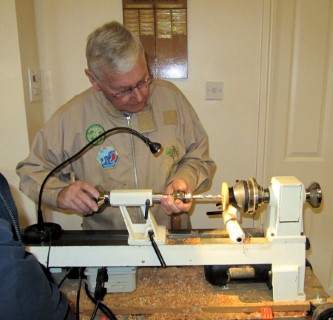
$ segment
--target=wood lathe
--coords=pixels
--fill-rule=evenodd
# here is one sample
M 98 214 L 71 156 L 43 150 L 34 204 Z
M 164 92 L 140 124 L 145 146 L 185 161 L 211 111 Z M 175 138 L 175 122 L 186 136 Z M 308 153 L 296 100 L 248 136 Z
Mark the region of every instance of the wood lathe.
M 151 211 L 150 207 L 164 195 L 154 194 L 152 190 L 113 190 L 108 194 L 102 195 L 99 201 L 101 207 L 106 205 L 119 206 L 128 231 L 62 231 L 60 238 L 52 241 L 38 244 L 27 244 L 28 250 L 35 255 L 40 262 L 49 267 L 113 267 L 132 266 L 136 267 L 155 266 L 205 266 L 205 275 L 207 280 L 214 285 L 225 285 L 228 280 L 250 277 L 255 279 L 262 275 L 272 289 L 273 301 L 305 301 L 304 283 L 306 260 L 306 238 L 303 232 L 303 206 L 306 201 L 314 208 L 319 207 L 322 199 L 322 192 L 318 183 L 313 183 L 307 188 L 296 178 L 292 176 L 272 177 L 270 186 L 265 189 L 258 185 L 255 179 L 241 180 L 231 187 L 223 182 L 221 194 L 216 196 L 179 193 L 172 195 L 185 201 L 200 201 L 200 199 L 215 201 L 220 207 L 226 230 L 169 230 L 157 224 Z M 262 204 L 267 204 L 262 230 L 243 230 L 238 222 L 239 214 L 249 213 L 253 215 Z M 145 222 L 141 224 L 133 224 L 126 208 L 133 206 L 140 207 Z

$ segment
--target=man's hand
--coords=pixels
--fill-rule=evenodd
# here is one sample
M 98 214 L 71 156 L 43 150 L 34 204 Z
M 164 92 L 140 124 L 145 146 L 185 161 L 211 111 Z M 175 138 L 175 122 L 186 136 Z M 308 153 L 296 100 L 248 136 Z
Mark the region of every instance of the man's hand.
M 190 188 L 184 179 L 175 179 L 168 185 L 165 192 L 168 196 L 163 198 L 161 198 L 161 203 L 163 207 L 163 208 L 167 215 L 171 215 L 175 213 L 186 212 L 190 210 L 192 204 L 191 202 L 187 203 L 185 203 L 181 200 L 177 199 L 176 201 L 172 196 L 173 192 L 177 190 L 187 192 L 191 192 Z
M 88 215 L 98 211 L 98 205 L 94 199 L 98 199 L 99 193 L 95 188 L 88 184 L 82 181 L 77 181 L 64 188 L 59 194 L 57 200 L 57 204 L 59 208 L 64 209 L 70 209 L 75 211 L 83 215 Z

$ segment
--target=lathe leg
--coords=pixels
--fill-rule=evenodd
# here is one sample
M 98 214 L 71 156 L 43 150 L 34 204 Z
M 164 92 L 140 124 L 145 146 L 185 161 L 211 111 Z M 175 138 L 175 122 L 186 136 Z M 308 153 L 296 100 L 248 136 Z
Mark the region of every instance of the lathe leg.
M 273 276 L 272 280 L 273 290 L 273 301 L 305 301 L 304 285 L 304 281 L 305 271 L 304 266 L 296 265 L 274 266 L 273 264 L 272 268 Z

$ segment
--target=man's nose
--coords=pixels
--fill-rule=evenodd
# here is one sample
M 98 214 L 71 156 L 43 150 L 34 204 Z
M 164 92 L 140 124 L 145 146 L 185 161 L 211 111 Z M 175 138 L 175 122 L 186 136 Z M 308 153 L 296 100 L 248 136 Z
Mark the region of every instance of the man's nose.
M 146 95 L 144 92 L 137 88 L 134 88 L 132 93 L 133 97 L 135 97 L 138 102 L 140 102 L 145 99 L 145 95 Z

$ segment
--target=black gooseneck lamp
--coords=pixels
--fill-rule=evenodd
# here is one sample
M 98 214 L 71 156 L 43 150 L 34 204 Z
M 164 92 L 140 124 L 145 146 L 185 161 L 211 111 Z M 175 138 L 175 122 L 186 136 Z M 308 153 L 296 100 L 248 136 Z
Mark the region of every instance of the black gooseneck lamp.
M 62 230 L 60 225 L 55 223 L 44 222 L 42 211 L 42 196 L 45 185 L 49 178 L 55 173 L 67 164 L 75 160 L 86 150 L 92 145 L 100 139 L 110 134 L 115 132 L 120 133 L 129 133 L 141 139 L 149 148 L 152 153 L 155 154 L 159 153 L 162 148 L 161 144 L 156 142 L 151 141 L 136 130 L 126 127 L 115 127 L 107 130 L 95 138 L 91 141 L 75 154 L 60 164 L 50 171 L 43 181 L 40 188 L 38 200 L 37 219 L 37 224 L 34 224 L 24 229 L 23 234 L 23 241 L 27 244 L 32 244 L 37 243 L 48 242 L 59 238 Z

